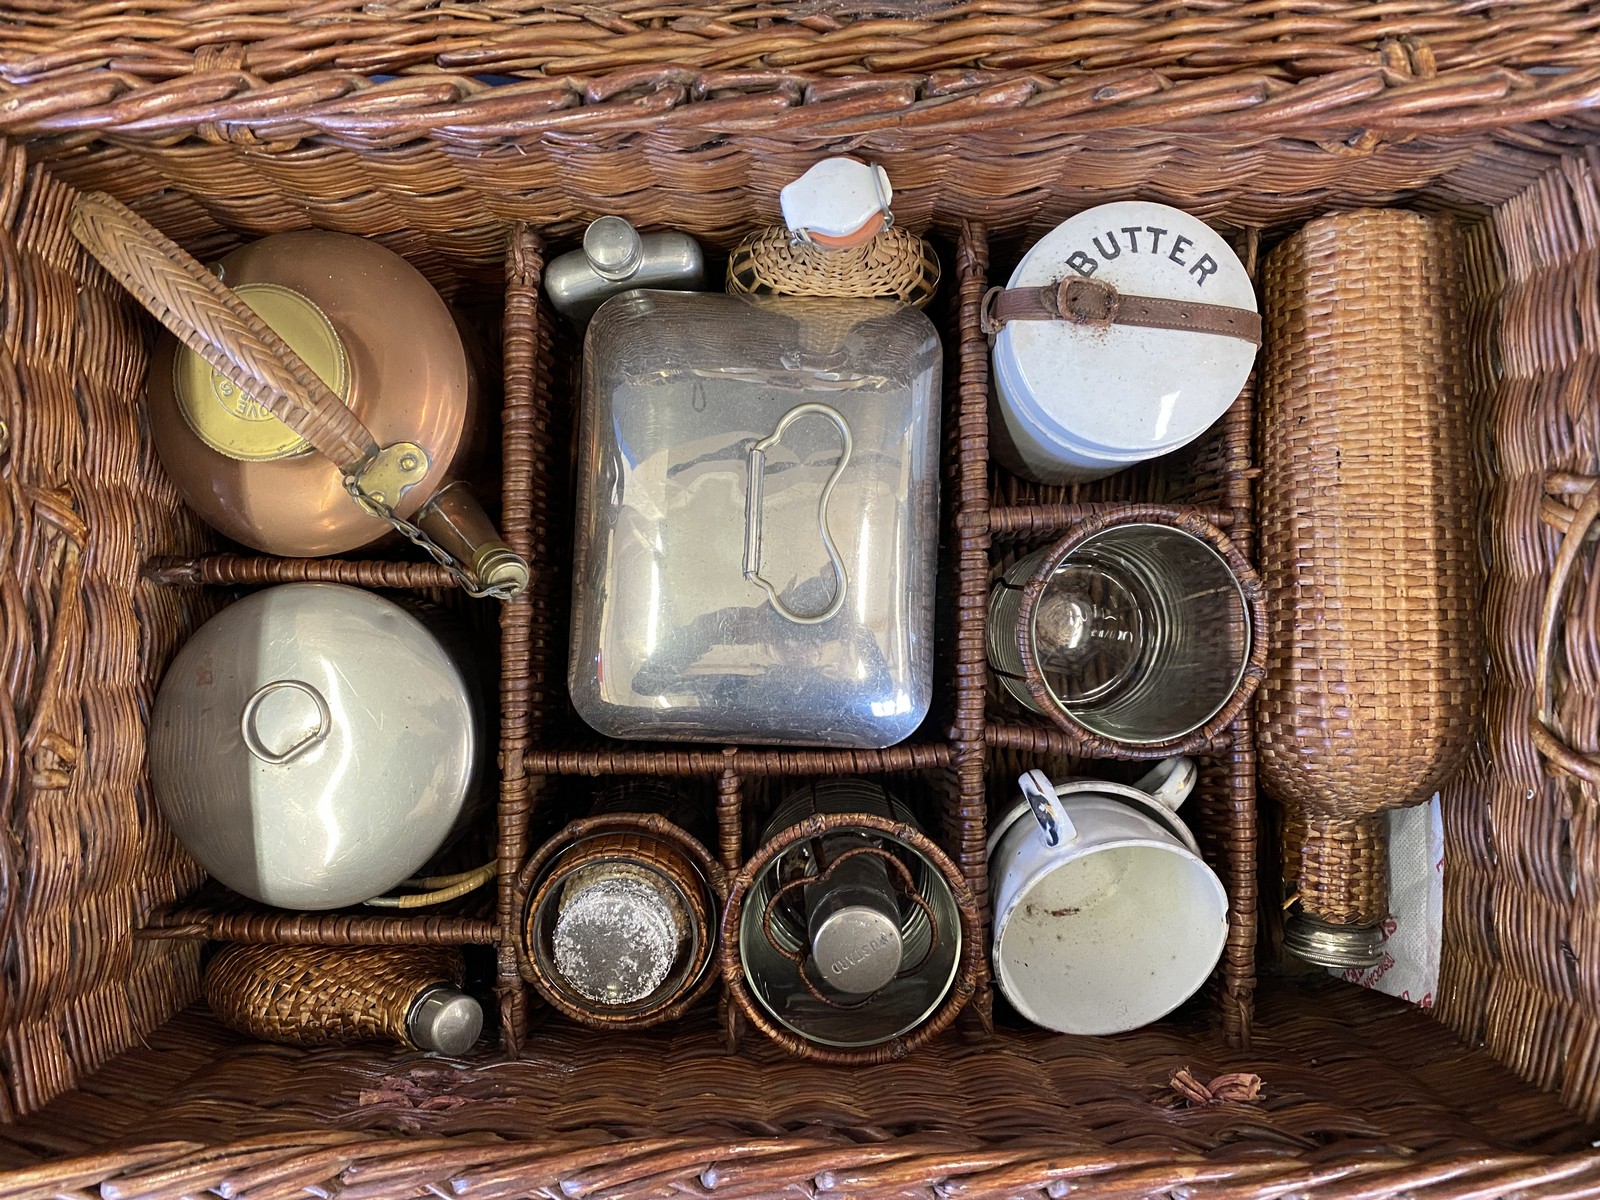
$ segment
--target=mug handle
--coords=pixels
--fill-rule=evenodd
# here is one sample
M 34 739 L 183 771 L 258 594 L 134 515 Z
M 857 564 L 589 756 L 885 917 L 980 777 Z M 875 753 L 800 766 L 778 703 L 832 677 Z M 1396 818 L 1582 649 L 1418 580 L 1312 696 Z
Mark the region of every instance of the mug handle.
M 1137 782 L 1133 786 L 1170 811 L 1177 812 L 1194 790 L 1198 777 L 1198 767 L 1194 760 L 1187 756 L 1173 756 L 1161 761 Z
M 1078 835 L 1056 791 L 1055 786 L 1044 772 L 1034 769 L 1023 774 L 1018 781 L 1020 789 L 1041 829 L 1047 846 L 1052 847 L 1077 841 Z

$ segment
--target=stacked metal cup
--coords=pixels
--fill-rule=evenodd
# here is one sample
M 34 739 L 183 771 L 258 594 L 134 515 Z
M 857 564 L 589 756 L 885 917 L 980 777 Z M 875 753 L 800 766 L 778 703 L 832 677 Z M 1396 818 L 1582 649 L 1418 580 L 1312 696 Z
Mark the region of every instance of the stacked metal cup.
M 923 834 L 908 806 L 879 785 L 861 779 L 832 779 L 799 788 L 780 803 L 761 833 L 761 847 L 736 880 L 723 925 L 723 937 L 736 952 L 724 952 L 724 974 L 732 995 L 761 1030 L 796 1052 L 861 1050 L 907 1037 L 945 1007 L 963 969 L 975 906 L 955 867 Z

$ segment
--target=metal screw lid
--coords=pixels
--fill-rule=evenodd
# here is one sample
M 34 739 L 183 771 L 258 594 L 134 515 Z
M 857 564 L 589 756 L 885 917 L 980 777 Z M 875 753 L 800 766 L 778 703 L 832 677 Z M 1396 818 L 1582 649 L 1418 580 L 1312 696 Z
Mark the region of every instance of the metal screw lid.
M 423 992 L 413 1005 L 407 1020 L 407 1031 L 411 1041 L 420 1049 L 454 1055 L 465 1052 L 476 1043 L 482 1031 L 484 1016 L 481 1004 L 472 997 L 446 985 L 436 985 Z
M 520 592 L 526 588 L 531 576 L 529 564 L 503 543 L 497 542 L 481 548 L 473 565 L 473 572 L 480 586 L 488 588 L 509 587 L 515 592 Z
M 615 216 L 602 216 L 588 226 L 583 239 L 583 251 L 594 271 L 607 280 L 618 281 L 626 279 L 637 271 L 643 259 L 643 240 L 628 220 Z
M 1334 926 L 1301 913 L 1291 918 L 1284 927 L 1284 947 L 1304 961 L 1317 965 L 1338 969 L 1366 968 L 1378 965 L 1383 959 L 1384 929 L 1374 926 Z
M 813 954 L 825 980 L 838 991 L 854 995 L 868 995 L 876 992 L 895 978 L 901 968 L 903 949 L 900 926 L 885 913 L 865 904 L 855 904 L 838 909 L 816 925 L 811 934 Z
M 649 997 L 664 982 L 676 961 L 685 932 L 673 901 L 655 882 L 634 873 L 601 874 L 601 867 L 592 879 L 569 883 L 554 930 L 553 946 L 556 968 L 575 991 L 595 1004 L 613 1006 L 634 1004 Z

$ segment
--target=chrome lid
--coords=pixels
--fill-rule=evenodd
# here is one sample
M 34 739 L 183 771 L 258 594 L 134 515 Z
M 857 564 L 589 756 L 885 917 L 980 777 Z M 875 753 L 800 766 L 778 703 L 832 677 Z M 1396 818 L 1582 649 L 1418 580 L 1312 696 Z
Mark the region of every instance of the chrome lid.
M 904 949 L 900 921 L 873 905 L 857 903 L 837 908 L 814 925 L 811 935 L 812 953 L 826 981 L 840 992 L 851 995 L 871 995 L 887 985 L 901 971 Z
M 471 1048 L 481 1035 L 484 1017 L 481 1005 L 471 996 L 447 986 L 439 985 L 424 991 L 414 1004 L 407 1018 L 407 1034 L 418 1049 L 454 1055 L 463 1053 Z
M 1305 962 L 1340 970 L 1372 968 L 1382 963 L 1386 936 L 1383 927 L 1367 926 L 1334 926 L 1302 913 L 1291 916 L 1284 926 L 1284 947 Z
M 380 895 L 421 868 L 449 835 L 470 793 L 475 763 L 476 717 L 462 672 L 423 623 L 393 602 L 353 587 L 308 582 L 253 593 L 223 611 L 201 628 L 177 656 L 161 684 L 150 724 L 150 765 L 156 799 L 180 840 L 214 877 L 237 892 L 271 905 L 312 910 L 346 906 Z
M 638 269 L 643 259 L 643 240 L 633 226 L 624 218 L 609 215 L 598 218 L 587 227 L 583 239 L 583 251 L 595 272 L 605 279 L 615 281 L 626 279 Z

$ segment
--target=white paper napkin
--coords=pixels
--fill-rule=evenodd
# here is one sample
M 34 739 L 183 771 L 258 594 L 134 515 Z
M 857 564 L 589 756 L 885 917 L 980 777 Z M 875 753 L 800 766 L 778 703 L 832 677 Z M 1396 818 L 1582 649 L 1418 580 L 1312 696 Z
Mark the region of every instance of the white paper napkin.
M 1433 1007 L 1439 971 L 1443 898 L 1443 835 L 1439 796 L 1435 795 L 1428 803 L 1411 808 L 1392 810 L 1389 815 L 1390 916 L 1385 925 L 1387 937 L 1381 962 L 1372 968 L 1330 970 L 1341 978 L 1404 999 L 1423 1008 Z

